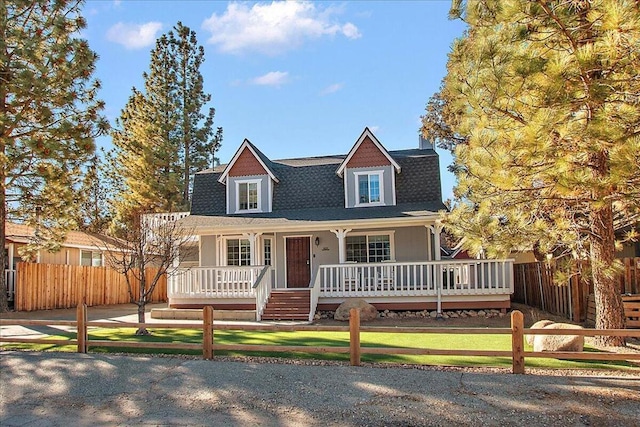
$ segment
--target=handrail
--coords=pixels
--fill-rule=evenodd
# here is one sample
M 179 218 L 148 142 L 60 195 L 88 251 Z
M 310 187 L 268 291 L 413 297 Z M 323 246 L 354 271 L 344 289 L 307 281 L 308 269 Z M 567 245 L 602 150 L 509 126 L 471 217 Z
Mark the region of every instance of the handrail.
M 317 269 L 314 276 L 313 280 L 311 281 L 310 290 L 310 303 L 309 322 L 313 322 L 320 294 L 320 275 L 319 273 L 320 269 Z
M 272 287 L 271 274 L 271 266 L 266 265 L 261 271 L 253 285 L 252 290 L 253 288 L 256 300 L 256 320 L 260 321 L 270 295 Z M 263 279 L 266 277 L 265 281 Z

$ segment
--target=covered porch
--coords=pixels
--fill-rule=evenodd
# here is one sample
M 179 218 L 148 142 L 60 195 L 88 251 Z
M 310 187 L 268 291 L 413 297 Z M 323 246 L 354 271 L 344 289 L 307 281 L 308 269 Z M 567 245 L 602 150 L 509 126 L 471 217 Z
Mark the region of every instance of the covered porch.
M 312 322 L 317 309 L 334 309 L 347 298 L 364 298 L 379 309 L 435 309 L 440 313 L 447 308 L 508 308 L 510 296 L 513 290 L 513 260 L 441 260 L 418 262 L 349 263 L 320 265 L 316 271 L 309 286 L 301 289 L 309 293 L 307 319 Z M 187 304 L 193 308 L 210 304 L 215 308 L 255 310 L 256 320 L 261 320 L 272 292 L 277 289 L 272 280 L 273 267 L 269 266 L 197 267 L 179 270 L 168 280 L 168 295 L 173 305 Z

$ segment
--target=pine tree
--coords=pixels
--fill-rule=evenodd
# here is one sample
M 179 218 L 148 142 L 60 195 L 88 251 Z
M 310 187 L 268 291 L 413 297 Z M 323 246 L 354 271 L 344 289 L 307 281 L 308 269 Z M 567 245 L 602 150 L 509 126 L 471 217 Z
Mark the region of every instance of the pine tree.
M 85 172 L 83 178 L 79 193 L 81 198 L 80 203 L 80 209 L 76 223 L 81 230 L 89 232 L 104 234 L 107 230 L 111 221 L 111 215 L 109 207 L 113 198 L 110 192 L 112 187 L 107 176 L 106 164 L 101 159 L 98 155 L 94 155 L 90 160 Z
M 211 95 L 204 92 L 203 79 L 200 68 L 204 60 L 204 48 L 197 44 L 196 33 L 179 22 L 168 35 L 168 48 L 171 56 L 175 61 L 176 95 L 180 120 L 176 135 L 180 145 L 180 154 L 182 161 L 182 201 L 184 206 L 188 208 L 190 201 L 192 181 L 195 173 L 210 166 L 212 154 L 218 149 L 222 139 L 222 131 L 220 127 L 214 135 L 213 125 L 215 110 L 210 107 L 206 115 L 202 113 L 202 109 L 211 99 Z
M 195 32 L 179 23 L 172 31 L 160 37 L 151 53 L 149 72 L 143 74 L 145 84 L 143 93 L 135 88 L 112 134 L 115 149 L 111 154 L 114 168 L 121 177 L 120 200 L 116 206 L 116 226 L 123 227 L 135 220 L 135 213 L 185 210 L 189 208 L 190 184 L 194 173 L 209 166 L 222 138 L 222 128 L 213 133 L 214 108 L 210 108 L 207 115 L 200 112 L 212 96 L 203 92 L 203 78 L 199 70 L 204 60 L 204 49 L 197 45 Z
M 9 218 L 25 221 L 43 231 L 33 246 L 47 245 L 50 249 L 60 243 L 66 229 L 73 225 L 77 195 L 75 190 L 82 166 L 94 152 L 94 138 L 107 131 L 108 123 L 99 114 L 104 104 L 96 98 L 100 85 L 92 76 L 95 68 L 96 54 L 90 50 L 87 42 L 79 37 L 79 31 L 87 25 L 80 12 L 82 1 L 48 0 L 5 0 L 0 3 L 0 184 L 0 245 L 5 246 L 5 221 Z M 6 309 L 6 287 L 4 275 L 0 275 L 0 310 Z M 0 265 L 5 264 L 5 252 L 0 250 Z
M 620 328 L 624 326 L 623 307 L 614 279 L 620 265 L 615 259 L 613 211 L 623 215 L 638 211 L 640 204 L 640 82 L 638 78 L 640 60 L 640 5 L 633 1 L 585 1 L 471 0 L 467 2 L 454 2 L 454 13 L 468 23 L 468 31 L 453 46 L 441 95 L 447 104 L 449 123 L 456 134 L 465 136 L 465 140 L 455 146 L 455 159 L 458 182 L 455 192 L 458 203 L 446 221 L 458 234 L 467 236 L 468 248 L 477 252 L 481 247 L 494 255 L 503 255 L 511 249 L 537 243 L 540 250 L 550 254 L 558 247 L 566 248 L 575 257 L 590 258 L 597 311 L 596 328 Z M 617 337 L 598 339 L 602 345 L 618 345 L 625 341 Z

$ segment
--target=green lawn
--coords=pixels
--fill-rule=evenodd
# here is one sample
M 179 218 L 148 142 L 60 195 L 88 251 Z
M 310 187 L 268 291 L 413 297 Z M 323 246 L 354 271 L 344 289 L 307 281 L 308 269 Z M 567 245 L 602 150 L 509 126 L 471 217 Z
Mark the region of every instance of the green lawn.
M 484 335 L 383 333 L 363 332 L 361 336 L 361 347 L 396 347 L 442 349 L 487 350 L 511 350 L 511 335 L 490 334 Z M 304 346 L 328 346 L 349 347 L 349 332 L 273 332 L 251 331 L 216 331 L 214 340 L 216 344 L 238 344 Z M 507 357 L 433 356 L 413 355 L 376 355 L 362 354 L 362 362 L 398 363 L 432 365 L 463 366 L 484 366 L 511 367 L 511 359 Z M 202 332 L 198 330 L 182 329 L 156 329 L 151 326 L 152 336 L 134 336 L 134 329 L 89 329 L 89 340 L 100 340 L 146 342 L 169 342 L 202 343 Z M 623 361 L 578 361 L 541 358 L 526 358 L 526 367 L 575 368 L 598 369 L 627 369 L 631 367 L 640 368 Z M 349 354 L 331 353 L 314 354 L 298 352 L 245 352 L 216 350 L 215 355 L 236 356 L 245 355 L 305 359 L 339 360 L 349 361 Z M 202 351 L 188 350 L 164 350 L 137 348 L 99 347 L 90 347 L 90 352 L 119 352 L 153 354 L 184 354 L 201 355 Z M 4 344 L 5 349 L 19 349 L 67 351 L 76 351 L 76 346 L 60 346 L 41 344 Z M 75 333 L 64 333 L 50 338 L 60 339 L 75 339 Z M 598 351 L 587 346 L 584 351 Z

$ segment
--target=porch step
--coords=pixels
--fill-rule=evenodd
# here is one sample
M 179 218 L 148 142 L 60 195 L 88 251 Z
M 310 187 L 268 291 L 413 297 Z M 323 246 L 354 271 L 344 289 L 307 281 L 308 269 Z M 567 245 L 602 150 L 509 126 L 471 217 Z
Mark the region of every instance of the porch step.
M 262 316 L 262 320 L 308 320 L 310 307 L 310 291 L 306 289 L 302 290 L 273 290 L 270 296 Z

